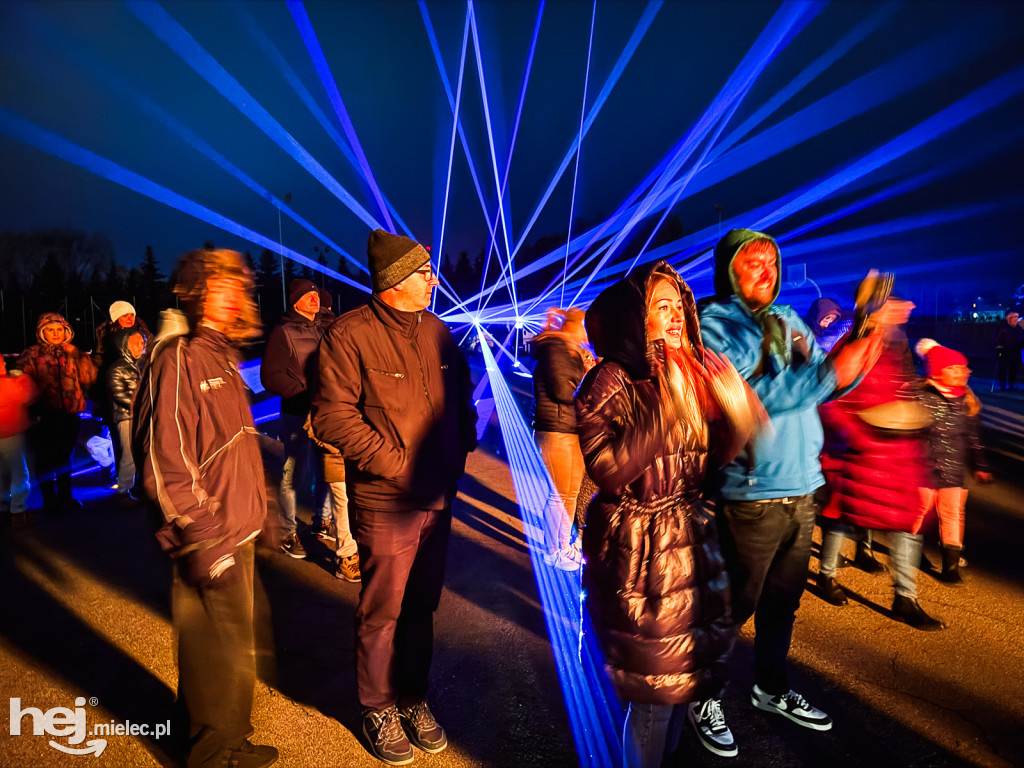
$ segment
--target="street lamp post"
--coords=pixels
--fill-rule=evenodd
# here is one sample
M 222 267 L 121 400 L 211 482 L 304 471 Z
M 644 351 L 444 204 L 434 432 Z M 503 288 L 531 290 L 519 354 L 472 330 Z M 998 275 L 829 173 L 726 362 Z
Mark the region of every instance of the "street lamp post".
M 283 311 L 287 313 L 287 298 L 285 282 L 284 266 L 282 225 L 281 212 L 280 206 L 278 206 L 279 240 L 279 244 L 281 249 L 279 253 L 282 294 L 282 303 Z M 291 192 L 284 194 L 284 203 L 290 203 L 291 197 Z

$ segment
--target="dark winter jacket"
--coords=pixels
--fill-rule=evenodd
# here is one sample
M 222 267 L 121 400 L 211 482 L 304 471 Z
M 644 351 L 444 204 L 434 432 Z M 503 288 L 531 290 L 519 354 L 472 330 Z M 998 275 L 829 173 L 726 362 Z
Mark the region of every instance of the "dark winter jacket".
M 977 402 L 976 396 L 969 390 L 959 397 L 947 396 L 929 380 L 922 397 L 922 403 L 933 413 L 934 421 L 927 434 L 927 448 L 930 472 L 930 487 L 938 489 L 964 486 L 967 472 L 989 472 L 989 468 L 979 434 L 979 414 L 971 412 L 971 402 Z
M 270 334 L 261 364 L 260 374 L 262 383 L 265 388 L 281 397 L 281 413 L 305 418 L 309 413 L 311 405 L 310 382 L 315 380 L 317 363 L 316 351 L 326 327 L 316 317 L 311 322 L 292 308 Z
M 129 328 L 116 332 L 107 338 L 113 358 L 107 372 L 106 379 L 107 394 L 109 402 L 109 416 L 112 425 L 132 418 L 134 400 L 140 377 L 139 360 L 134 357 L 129 349 L 129 339 L 139 331 Z
M 138 458 L 146 493 L 161 508 L 166 523 L 158 534 L 161 544 L 173 554 L 185 554 L 198 548 L 211 548 L 226 555 L 261 531 L 266 510 L 265 483 L 259 444 L 243 382 L 237 368 L 238 354 L 225 335 L 201 325 L 192 335 L 169 339 L 153 349 L 135 401 L 133 453 Z
M 824 512 L 827 517 L 842 517 L 861 527 L 878 530 L 913 531 L 918 521 L 920 500 L 918 488 L 926 484 L 926 468 L 922 433 L 881 429 L 871 425 L 858 415 L 867 409 L 899 400 L 917 404 L 920 390 L 905 337 L 901 333 L 884 347 L 881 357 L 856 388 L 842 397 L 820 407 L 820 414 L 826 437 L 822 465 L 831 493 L 829 503 Z
M 78 414 L 86 410 L 86 392 L 95 379 L 96 372 L 89 357 L 71 343 L 74 333 L 65 318 L 57 313 L 44 313 L 39 319 L 36 330 L 37 343 L 25 350 L 19 358 L 16 366 L 35 381 L 40 393 L 36 407 L 42 412 L 61 412 L 71 414 Z M 51 345 L 43 335 L 44 326 L 58 324 L 64 329 L 64 341 L 57 345 Z
M 110 342 L 113 336 L 125 330 L 142 334 L 148 347 L 153 340 L 154 336 L 142 318 L 136 315 L 134 323 L 126 329 L 121 326 L 119 322 L 115 321 L 104 322 L 96 328 L 96 344 L 91 355 L 92 362 L 102 376 L 111 364 L 117 361 L 119 357 L 117 350 Z
M 715 286 L 721 300 L 705 305 L 700 316 L 702 334 L 707 347 L 729 359 L 758 396 L 770 418 L 771 428 L 763 431 L 722 473 L 721 495 L 729 501 L 747 501 L 806 495 L 824 484 L 819 461 L 823 438 L 817 407 L 835 394 L 837 382 L 832 363 L 828 361 L 803 320 L 787 305 L 771 305 L 766 311 L 783 330 L 785 346 L 783 354 L 769 350 L 764 326 L 741 298 L 731 294 L 731 265 L 736 254 L 745 243 L 766 235 L 748 230 L 732 230 L 719 244 L 715 252 Z
M 1019 325 L 1012 326 L 1004 320 L 999 323 L 993 335 L 993 344 L 997 349 L 1019 354 L 1024 343 L 1024 329 Z
M 96 381 L 88 393 L 92 401 L 94 415 L 112 425 L 117 423 L 114 416 L 108 390 L 108 374 L 111 366 L 121 360 L 121 355 L 113 338 L 124 332 L 142 334 L 148 348 L 155 337 L 141 317 L 136 316 L 135 321 L 131 327 L 123 328 L 118 321 L 105 322 L 96 328 L 96 344 L 91 354 L 91 360 L 96 370 Z
M 319 353 L 319 387 L 312 406 L 312 428 L 319 439 L 336 447 L 345 458 L 349 496 L 356 507 L 385 511 L 441 509 L 449 505 L 456 492 L 456 482 L 464 472 L 466 455 L 476 447 L 476 412 L 471 399 L 473 387 L 466 360 L 444 322 L 429 312 L 401 312 L 373 297 L 368 304 L 340 316 L 325 334 Z
M 533 381 L 535 404 L 533 427 L 535 431 L 549 432 L 576 433 L 577 427 L 574 394 L 586 371 L 583 354 L 573 349 L 572 341 L 567 335 L 555 332 L 538 335 L 532 342 L 533 353 L 537 363 L 533 373 Z
M 719 693 L 733 634 L 729 626 L 727 580 L 712 523 L 706 514 L 700 488 L 708 463 L 708 432 L 704 424 L 684 424 L 665 403 L 658 372 L 665 363 L 664 342 L 648 342 L 646 334 L 646 289 L 655 268 L 676 279 L 685 304 L 686 330 L 698 360 L 703 358 L 694 302 L 690 290 L 663 261 L 636 272 L 605 290 L 586 313 L 587 331 L 601 362 L 585 376 L 576 397 L 580 439 L 587 471 L 600 490 L 589 506 L 583 537 L 585 600 L 611 677 L 624 701 L 675 705 Z

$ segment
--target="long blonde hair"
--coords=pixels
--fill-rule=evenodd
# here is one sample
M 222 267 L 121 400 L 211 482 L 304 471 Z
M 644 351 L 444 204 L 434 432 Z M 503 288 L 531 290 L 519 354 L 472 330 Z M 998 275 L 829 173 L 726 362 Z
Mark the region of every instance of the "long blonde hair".
M 667 414 L 674 414 L 678 419 L 676 426 L 682 438 L 691 429 L 697 436 L 700 444 L 707 445 L 708 435 L 707 410 L 711 402 L 703 379 L 701 366 L 693 355 L 688 333 L 683 332 L 683 345 L 678 351 L 669 349 L 663 342 L 664 357 L 657 369 L 663 408 Z M 644 326 L 646 330 L 654 292 L 659 282 L 663 281 L 673 286 L 682 295 L 678 283 L 668 275 L 655 273 L 648 282 L 645 301 L 646 313 Z

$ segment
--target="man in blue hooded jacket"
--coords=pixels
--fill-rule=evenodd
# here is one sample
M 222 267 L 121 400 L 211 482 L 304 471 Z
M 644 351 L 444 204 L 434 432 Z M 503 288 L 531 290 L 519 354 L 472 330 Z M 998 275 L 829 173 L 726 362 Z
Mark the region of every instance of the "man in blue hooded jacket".
M 824 482 L 819 460 L 823 437 L 817 406 L 848 388 L 877 359 L 879 344 L 874 336 L 840 345 L 827 358 L 802 320 L 789 306 L 773 304 L 779 293 L 780 251 L 775 240 L 766 234 L 738 228 L 727 233 L 715 248 L 715 301 L 702 308 L 701 323 L 704 345 L 729 359 L 759 397 L 770 418 L 770 425 L 721 472 L 717 518 L 722 550 L 730 577 L 733 618 L 738 628 L 753 614 L 755 621 L 755 683 L 751 697 L 754 706 L 783 716 L 814 731 L 831 729 L 832 719 L 789 687 L 786 662 L 796 613 L 806 581 L 816 509 L 813 494 Z M 690 707 L 690 719 L 704 745 L 714 752 L 728 730 L 720 716 L 715 722 L 704 722 L 701 713 L 712 710 L 696 704 Z

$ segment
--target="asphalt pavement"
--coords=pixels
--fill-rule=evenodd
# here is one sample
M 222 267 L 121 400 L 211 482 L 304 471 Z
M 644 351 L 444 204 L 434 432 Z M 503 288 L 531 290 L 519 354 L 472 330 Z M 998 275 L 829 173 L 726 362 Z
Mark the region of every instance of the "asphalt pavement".
M 1024 535 L 1024 394 L 984 393 L 996 482 L 971 488 L 967 513 L 965 586 L 949 587 L 922 570 L 919 579 L 921 604 L 949 625 L 942 633 L 919 632 L 891 619 L 892 588 L 887 574 L 870 575 L 848 566 L 838 578 L 851 595 L 850 605 L 835 608 L 813 593 L 814 557 L 792 644 L 793 687 L 835 718 L 833 730 L 818 734 L 750 706 L 752 625 L 744 628 L 732 664 L 734 676 L 723 706 L 740 748 L 738 758 L 719 758 L 705 751 L 688 730 L 683 733 L 671 766 L 1024 766 L 1024 576 L 1020 553 Z M 168 566 L 156 548 L 147 511 L 113 504 L 102 472 L 85 472 L 76 478 L 76 494 L 87 501 L 80 512 L 44 518 L 28 529 L 1 531 L 0 685 L 23 713 L 20 736 L 0 728 L 0 766 L 172 766 L 182 733 L 175 705 L 174 639 L 169 621 Z M 451 768 L 466 766 L 571 766 L 580 764 L 507 465 L 493 424 L 469 464 L 456 504 L 445 591 L 438 614 L 431 708 L 448 731 L 451 747 L 437 756 L 417 752 L 415 765 Z M 259 675 L 253 717 L 256 740 L 279 748 L 282 767 L 379 766 L 361 741 L 353 656 L 353 615 L 359 587 L 334 579 L 326 546 L 308 538 L 309 559 L 296 561 L 264 545 L 257 548 Z M 127 724 L 128 735 L 109 735 L 100 755 L 67 752 L 88 748 L 96 724 Z M 934 530 L 926 543 L 926 557 L 938 562 Z M 131 725 L 150 726 L 150 735 L 130 735 Z M 170 725 L 170 735 L 152 736 L 157 724 Z M 32 721 L 51 728 L 33 735 Z M 886 561 L 884 535 L 879 558 Z

